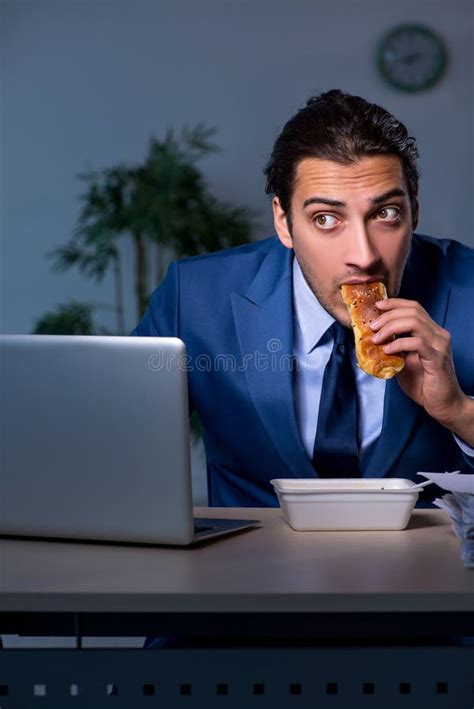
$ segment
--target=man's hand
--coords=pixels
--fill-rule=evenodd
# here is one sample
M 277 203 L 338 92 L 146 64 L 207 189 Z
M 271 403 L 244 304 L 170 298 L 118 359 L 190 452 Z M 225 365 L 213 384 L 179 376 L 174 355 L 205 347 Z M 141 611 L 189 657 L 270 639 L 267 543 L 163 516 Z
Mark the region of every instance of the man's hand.
M 473 402 L 461 390 L 455 371 L 452 354 L 450 333 L 435 323 L 418 302 L 399 298 L 391 298 L 375 303 L 381 314 L 370 326 L 374 330 L 373 343 L 384 344 L 383 350 L 388 354 L 405 354 L 406 363 L 404 369 L 396 376 L 401 388 L 411 398 L 425 409 L 429 415 L 464 439 L 470 445 L 474 445 L 472 439 L 474 424 Z M 466 415 L 471 419 L 470 426 L 466 429 Z M 398 338 L 392 342 L 388 341 L 394 336 Z

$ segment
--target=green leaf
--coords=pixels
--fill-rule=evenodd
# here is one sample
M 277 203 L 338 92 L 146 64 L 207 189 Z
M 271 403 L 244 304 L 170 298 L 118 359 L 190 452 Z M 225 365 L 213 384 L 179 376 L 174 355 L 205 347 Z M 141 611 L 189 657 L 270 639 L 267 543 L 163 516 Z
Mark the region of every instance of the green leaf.
M 86 303 L 80 303 L 72 299 L 68 303 L 57 306 L 56 310 L 47 313 L 37 320 L 34 327 L 33 334 L 64 335 L 90 335 L 94 334 L 94 327 L 92 315 L 93 306 Z
M 217 130 L 200 123 L 193 127 L 185 125 L 179 134 L 170 128 L 162 139 L 151 136 L 147 154 L 140 164 L 130 166 L 120 163 L 114 166 L 97 170 L 87 170 L 77 176 L 84 187 L 80 197 L 80 208 L 72 239 L 49 254 L 55 270 L 64 271 L 70 268 L 77 268 L 87 277 L 99 280 L 120 261 L 118 239 L 139 234 L 177 256 L 189 256 L 218 250 L 248 242 L 256 228 L 254 211 L 218 200 L 210 191 L 204 176 L 196 164 L 200 159 L 220 150 L 213 140 Z M 146 269 L 137 269 L 135 276 L 135 293 L 147 293 L 147 284 L 142 283 Z M 143 296 L 138 305 L 141 313 Z

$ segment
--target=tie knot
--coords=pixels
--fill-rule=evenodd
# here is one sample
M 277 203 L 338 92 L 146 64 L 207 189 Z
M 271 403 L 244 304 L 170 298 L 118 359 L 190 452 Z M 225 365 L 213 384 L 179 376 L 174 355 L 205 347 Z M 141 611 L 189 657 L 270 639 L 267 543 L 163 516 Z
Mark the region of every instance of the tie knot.
M 335 345 L 342 345 L 350 347 L 352 339 L 353 339 L 352 330 L 345 327 L 337 321 L 335 321 L 332 326 L 332 332 L 334 339 Z

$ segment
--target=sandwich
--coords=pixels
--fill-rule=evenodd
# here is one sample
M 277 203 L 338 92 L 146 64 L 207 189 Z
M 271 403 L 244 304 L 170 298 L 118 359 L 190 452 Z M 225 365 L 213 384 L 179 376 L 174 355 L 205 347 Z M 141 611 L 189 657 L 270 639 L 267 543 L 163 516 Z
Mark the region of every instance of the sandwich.
M 383 349 L 383 345 L 373 343 L 371 339 L 374 333 L 369 324 L 379 317 L 380 311 L 374 306 L 377 301 L 388 298 L 385 286 L 382 282 L 367 282 L 369 283 L 345 284 L 340 287 L 343 300 L 348 309 L 350 316 L 355 339 L 355 347 L 358 365 L 365 372 L 375 377 L 383 379 L 390 379 L 403 369 L 405 362 L 404 356 L 386 354 Z

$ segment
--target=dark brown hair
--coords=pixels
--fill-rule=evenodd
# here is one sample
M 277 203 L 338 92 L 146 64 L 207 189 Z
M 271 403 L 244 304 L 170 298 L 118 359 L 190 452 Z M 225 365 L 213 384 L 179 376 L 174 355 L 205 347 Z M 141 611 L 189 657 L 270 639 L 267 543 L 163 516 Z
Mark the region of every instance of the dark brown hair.
M 277 196 L 291 226 L 291 201 L 298 163 L 305 158 L 321 158 L 345 164 L 353 163 L 363 157 L 389 153 L 400 158 L 409 194 L 414 218 L 417 210 L 416 201 L 419 173 L 417 167 L 418 152 L 415 139 L 409 136 L 406 127 L 385 109 L 360 97 L 351 95 L 338 90 L 332 90 L 310 98 L 305 107 L 300 110 L 287 122 L 274 144 L 271 156 L 264 171 L 266 178 L 266 193 Z

